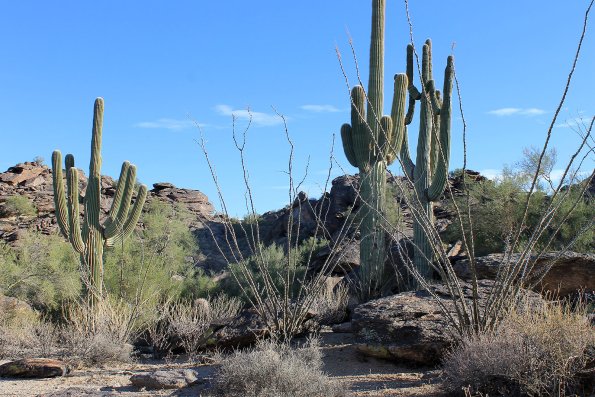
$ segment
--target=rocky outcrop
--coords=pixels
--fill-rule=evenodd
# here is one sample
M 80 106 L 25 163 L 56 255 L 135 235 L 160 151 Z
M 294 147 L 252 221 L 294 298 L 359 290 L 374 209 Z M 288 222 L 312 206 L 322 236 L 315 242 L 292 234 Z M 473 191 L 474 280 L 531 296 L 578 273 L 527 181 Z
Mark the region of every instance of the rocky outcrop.
M 369 356 L 419 365 L 435 365 L 440 362 L 444 354 L 454 343 L 456 339 L 455 335 L 451 333 L 451 327 L 438 302 L 426 291 L 413 291 L 399 294 L 371 301 L 356 307 L 353 312 L 351 326 L 357 340 L 357 348 L 360 353 Z M 437 285 L 432 288 L 453 317 L 456 318 L 455 309 L 447 289 L 442 285 Z M 483 280 L 479 282 L 479 308 L 485 307 L 486 299 L 493 284 L 493 281 Z M 529 296 L 531 304 L 541 304 L 541 298 L 537 293 L 529 292 Z M 463 285 L 463 292 L 468 302 L 471 303 L 472 293 L 470 285 Z
M 57 232 L 58 227 L 55 219 L 52 182 L 52 170 L 46 166 L 35 162 L 25 162 L 11 167 L 5 172 L 0 174 L 0 239 L 10 242 L 16 241 L 24 230 L 32 230 L 47 234 Z M 177 203 L 183 206 L 193 215 L 189 227 L 194 228 L 203 227 L 203 223 L 213 219 L 214 208 L 205 195 L 199 191 L 188 189 L 180 189 L 168 183 L 155 183 L 146 201 L 159 200 L 169 203 Z M 20 196 L 26 198 L 35 207 L 36 215 L 7 214 L 4 210 L 6 200 L 12 196 Z M 110 176 L 102 176 L 101 183 L 101 219 L 105 218 L 110 208 L 115 191 L 115 182 Z M 84 197 L 87 179 L 83 171 L 79 169 L 79 189 Z
M 529 274 L 529 278 L 542 274 L 547 267 L 552 266 L 541 282 L 535 287 L 535 291 L 546 293 L 554 296 L 567 297 L 580 290 L 595 291 L 595 254 L 587 254 L 572 252 L 567 252 L 559 256 L 556 252 L 544 253 L 540 258 L 533 256 L 529 261 L 529 265 L 534 263 L 532 272 Z M 494 279 L 501 268 L 504 257 L 504 254 L 492 254 L 482 257 L 476 257 L 476 263 L 477 275 L 479 279 Z M 456 261 L 453 266 L 457 276 L 467 280 L 471 278 L 468 259 Z M 515 264 L 520 258 L 520 254 L 513 254 L 509 260 Z
M 63 362 L 58 360 L 41 358 L 34 358 L 30 359 L 23 359 L 5 363 L 0 366 L 0 377 L 31 378 L 46 378 L 64 376 L 68 374 L 70 370 L 68 366 Z

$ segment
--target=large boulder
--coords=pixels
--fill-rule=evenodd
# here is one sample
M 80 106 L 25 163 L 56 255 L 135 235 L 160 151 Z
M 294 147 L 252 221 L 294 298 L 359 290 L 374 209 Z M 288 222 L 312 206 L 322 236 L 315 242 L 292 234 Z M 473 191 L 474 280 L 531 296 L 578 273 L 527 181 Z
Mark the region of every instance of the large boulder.
M 534 276 L 542 273 L 547 266 L 552 266 L 541 282 L 534 290 L 562 297 L 567 297 L 579 290 L 595 291 L 595 254 L 587 254 L 572 252 L 567 252 L 561 255 L 556 252 L 550 252 L 538 257 L 532 256 L 529 263 L 535 263 L 533 269 L 529 276 Z M 504 254 L 493 254 L 476 258 L 477 275 L 479 279 L 494 279 L 502 265 Z M 467 280 L 471 279 L 471 273 L 468 259 L 456 261 L 453 266 L 456 274 L 461 278 Z M 510 261 L 515 262 L 519 260 L 520 254 L 513 254 Z
M 356 337 L 357 350 L 364 355 L 418 365 L 434 365 L 439 364 L 444 354 L 455 342 L 457 338 L 452 332 L 452 327 L 436 299 L 428 291 L 414 291 L 399 294 L 367 302 L 356 307 L 352 315 L 352 329 Z M 456 319 L 455 309 L 447 288 L 443 285 L 434 285 L 432 289 L 446 309 Z M 478 286 L 479 308 L 485 307 L 486 299 L 493 285 L 493 281 L 481 280 Z M 463 284 L 462 289 L 468 303 L 471 304 L 472 290 L 470 284 Z M 538 304 L 543 301 L 537 293 L 529 292 L 530 303 Z
M 64 376 L 69 373 L 70 369 L 64 362 L 58 360 L 41 358 L 33 358 L 29 359 L 24 359 L 8 362 L 0 365 L 0 377 L 31 378 L 49 378 L 53 377 Z

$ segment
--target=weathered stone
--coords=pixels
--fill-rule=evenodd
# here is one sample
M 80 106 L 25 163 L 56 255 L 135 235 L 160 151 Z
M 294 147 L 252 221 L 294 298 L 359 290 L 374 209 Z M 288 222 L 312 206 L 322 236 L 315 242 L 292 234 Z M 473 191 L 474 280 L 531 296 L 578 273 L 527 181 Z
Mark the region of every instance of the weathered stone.
M 587 254 L 571 252 L 566 252 L 557 259 L 558 253 L 552 252 L 543 255 L 539 258 L 532 257 L 529 263 L 535 262 L 534 268 L 529 277 L 539 274 L 548 266 L 552 266 L 541 282 L 537 285 L 535 290 L 561 297 L 566 297 L 579 290 L 583 289 L 591 291 L 595 291 L 595 254 Z M 493 254 L 482 257 L 476 257 L 477 276 L 481 279 L 494 279 L 502 265 L 504 254 Z M 468 259 L 456 261 L 453 266 L 457 276 L 467 280 L 471 278 Z M 519 260 L 520 254 L 513 254 L 510 261 L 515 262 Z
M 452 328 L 437 301 L 426 291 L 416 291 L 403 293 L 371 301 L 355 307 L 352 317 L 352 324 L 353 332 L 356 337 L 358 351 L 365 355 L 420 365 L 434 365 L 439 363 L 444 354 L 455 342 L 456 336 L 450 331 Z M 441 285 L 436 285 L 432 288 L 455 319 L 456 317 L 453 303 L 445 286 Z M 480 308 L 485 307 L 486 299 L 494 282 L 487 280 L 480 280 L 478 290 L 480 300 L 478 304 Z M 471 285 L 463 285 L 462 290 L 468 302 L 471 302 L 472 293 Z M 541 297 L 537 293 L 529 292 L 530 302 L 542 303 Z
M 130 380 L 133 386 L 140 388 L 151 389 L 178 389 L 190 386 L 199 382 L 198 372 L 190 369 L 181 369 L 179 370 L 163 370 L 147 373 L 138 374 L 131 376 Z
M 243 348 L 254 344 L 258 339 L 268 335 L 269 331 L 265 323 L 259 315 L 252 309 L 243 310 L 240 314 L 230 321 L 223 324 L 213 324 L 213 332 L 207 341 L 207 347 L 234 348 Z
M 58 360 L 41 358 L 32 358 L 13 361 L 0 365 L 0 377 L 34 378 L 46 378 L 63 376 L 69 373 L 70 369 L 64 362 Z

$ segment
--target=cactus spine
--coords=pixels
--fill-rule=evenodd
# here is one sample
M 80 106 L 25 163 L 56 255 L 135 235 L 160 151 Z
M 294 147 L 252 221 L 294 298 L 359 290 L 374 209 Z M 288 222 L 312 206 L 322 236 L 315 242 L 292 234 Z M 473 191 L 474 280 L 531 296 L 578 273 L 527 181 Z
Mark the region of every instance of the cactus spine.
M 75 251 L 80 254 L 84 282 L 88 298 L 91 303 L 101 298 L 103 279 L 103 247 L 110 247 L 123 240 L 131 234 L 140 216 L 147 193 L 147 188 L 144 184 L 138 189 L 137 198 L 131 211 L 130 204 L 135 185 L 136 167 L 128 162 L 123 163 L 115 194 L 108 217 L 103 224 L 100 222 L 101 154 L 102 130 L 104 103 L 102 98 L 97 98 L 95 102 L 92 135 L 90 169 L 84 201 L 84 216 L 82 229 L 80 225 L 79 212 L 78 172 L 75 167 L 73 155 L 69 154 L 65 156 L 67 194 L 64 189 L 62 169 L 62 156 L 59 150 L 53 151 L 52 160 L 54 199 L 57 222 L 62 233 L 70 242 Z
M 351 92 L 351 124 L 344 124 L 341 128 L 342 141 L 345 154 L 351 165 L 360 169 L 360 195 L 362 202 L 361 213 L 360 265 L 359 276 L 362 297 L 369 298 L 377 294 L 382 287 L 385 256 L 385 232 L 383 222 L 385 209 L 386 183 L 386 167 L 393 162 L 397 155 L 396 146 L 402 141 L 404 127 L 406 94 L 408 84 L 407 75 L 399 74 L 395 76 L 393 102 L 390 116 L 383 116 L 384 54 L 384 32 L 385 0 L 373 0 L 372 27 L 370 53 L 370 70 L 367 96 L 363 87 L 355 86 Z
M 446 188 L 450 153 L 451 101 L 454 70 L 454 60 L 452 56 L 448 56 L 442 95 L 435 88 L 432 72 L 431 40 L 427 39 L 423 47 L 421 76 L 422 88 L 421 93 L 413 84 L 413 66 L 414 50 L 411 44 L 407 46 L 407 75 L 409 83 L 409 103 L 404 124 L 409 125 L 413 118 L 416 101 L 420 101 L 420 114 L 419 133 L 415 165 L 409 154 L 407 133 L 406 126 L 402 139 L 397 145 L 405 173 L 414 182 L 415 194 L 415 201 L 419 200 L 420 211 L 414 211 L 414 244 L 416 248 L 414 255 L 414 263 L 416 268 L 425 279 L 431 279 L 433 272 L 431 264 L 434 258 L 433 240 L 429 235 L 427 228 L 434 225 L 433 204 L 442 194 Z

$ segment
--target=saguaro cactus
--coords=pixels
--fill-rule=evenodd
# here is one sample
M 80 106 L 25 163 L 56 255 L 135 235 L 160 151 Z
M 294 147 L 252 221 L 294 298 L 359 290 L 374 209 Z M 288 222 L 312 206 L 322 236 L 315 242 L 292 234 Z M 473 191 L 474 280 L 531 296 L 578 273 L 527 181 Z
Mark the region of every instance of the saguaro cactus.
M 419 200 L 420 207 L 418 211 L 414 211 L 414 244 L 416 248 L 414 254 L 414 264 L 422 276 L 427 279 L 431 278 L 433 272 L 431 266 L 434 256 L 434 252 L 431 240 L 428 233 L 428 227 L 434 227 L 433 204 L 442 194 L 446 186 L 450 152 L 451 101 L 454 67 L 454 60 L 452 56 L 448 57 L 445 72 L 444 83 L 442 95 L 435 88 L 432 72 L 431 42 L 428 38 L 423 47 L 421 75 L 422 89 L 421 93 L 413 84 L 414 50 L 411 44 L 407 46 L 407 75 L 409 83 L 409 103 L 404 124 L 409 125 L 413 118 L 416 101 L 420 101 L 420 117 L 416 164 L 412 162 L 409 152 L 406 126 L 402 139 L 397 145 L 405 173 L 414 182 L 415 192 L 414 200 Z
M 130 211 L 131 198 L 135 187 L 136 167 L 128 162 L 123 163 L 115 194 L 108 217 L 102 225 L 100 221 L 101 146 L 104 103 L 102 98 L 96 98 L 94 106 L 94 115 L 92 135 L 90 168 L 84 202 L 84 218 L 82 228 L 80 227 L 79 208 L 78 172 L 74 165 L 74 157 L 70 154 L 66 155 L 65 161 L 67 180 L 67 195 L 64 189 L 62 169 L 62 157 L 59 149 L 53 152 L 52 161 L 54 198 L 57 222 L 62 233 L 70 242 L 76 252 L 80 254 L 84 282 L 89 300 L 93 301 L 101 298 L 103 278 L 103 249 L 121 241 L 131 234 L 140 216 L 147 193 L 147 188 L 144 184 L 139 187 L 134 205 Z
M 399 74 L 395 76 L 394 93 L 391 116 L 383 116 L 384 54 L 384 30 L 385 0 L 373 0 L 369 82 L 367 96 L 363 87 L 355 86 L 351 92 L 351 124 L 344 124 L 341 128 L 341 134 L 344 151 L 349 162 L 360 170 L 360 196 L 363 204 L 360 210 L 361 217 L 360 262 L 360 284 L 363 296 L 367 298 L 377 295 L 383 282 L 383 274 L 385 258 L 385 234 L 383 219 L 385 210 L 386 182 L 386 166 L 393 162 L 398 153 L 397 146 L 402 140 L 404 127 L 406 94 L 408 83 L 407 75 Z M 365 106 L 367 100 L 367 112 Z

